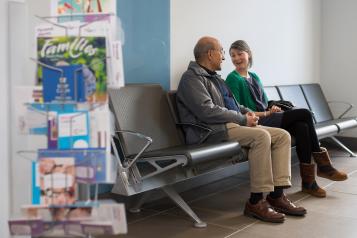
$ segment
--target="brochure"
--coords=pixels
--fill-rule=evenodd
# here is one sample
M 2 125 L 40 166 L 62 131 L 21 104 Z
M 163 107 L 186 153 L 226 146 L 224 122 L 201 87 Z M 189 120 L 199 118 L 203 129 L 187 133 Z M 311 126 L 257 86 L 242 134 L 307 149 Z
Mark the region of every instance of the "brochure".
M 40 236 L 44 231 L 44 227 L 43 223 L 41 219 L 31 219 L 22 218 L 18 219 L 10 219 L 8 222 L 11 236 L 12 235 L 16 235 L 20 236 L 25 235 L 30 235 L 34 237 Z
M 107 154 L 105 149 L 87 148 L 89 149 L 82 149 L 60 150 L 52 150 L 40 149 L 38 152 L 40 158 L 55 158 L 59 160 L 67 158 L 74 158 L 75 180 L 76 182 L 87 183 L 107 183 L 113 180 L 108 179 L 113 172 L 112 171 L 108 174 L 108 167 L 113 167 L 107 161 Z
M 96 206 L 88 207 L 72 207 L 54 208 L 50 206 L 38 205 L 39 206 L 29 205 L 21 207 L 23 217 L 9 220 L 10 234 L 15 235 L 45 236 L 56 233 L 58 236 L 69 235 L 114 235 L 127 233 L 127 225 L 125 208 L 123 204 L 119 204 L 112 201 L 103 201 Z
M 90 36 L 69 36 L 55 37 L 37 37 L 37 60 L 42 63 L 38 65 L 38 83 L 42 85 L 44 78 L 53 77 L 58 79 L 52 82 L 52 91 L 51 95 L 54 95 L 53 90 L 64 89 L 56 87 L 59 85 L 58 74 L 54 76 L 56 70 L 49 71 L 48 69 L 59 68 L 62 70 L 66 80 L 64 83 L 70 83 L 75 77 L 77 75 L 78 81 L 78 98 L 79 96 L 82 102 L 81 94 L 85 93 L 86 101 L 93 102 L 107 102 L 107 53 L 106 38 L 97 36 L 90 37 Z M 75 67 L 81 67 L 77 65 L 83 66 L 82 72 L 77 72 Z M 81 76 L 83 72 L 83 78 L 84 82 L 82 85 Z M 70 90 L 71 88 L 68 84 L 68 88 L 63 88 Z M 72 90 L 71 92 L 76 92 L 76 90 Z M 79 73 L 74 75 L 74 72 Z
M 103 13 L 116 13 L 116 0 L 51 0 L 51 9 L 52 15 L 57 15 L 61 16 L 61 15 L 65 16 L 79 14 Z M 64 18 L 60 20 L 61 22 L 67 20 L 74 20 L 69 18 Z M 78 19 L 85 20 L 86 18 L 82 19 L 80 18 Z
M 71 157 L 47 157 L 40 153 L 39 152 L 38 165 L 38 173 L 40 184 L 41 195 L 40 200 L 40 204 L 47 205 L 64 205 L 73 204 L 75 201 L 76 190 L 75 181 L 75 158 Z
M 52 68 L 43 66 L 42 68 L 43 96 L 44 102 L 58 102 L 62 103 L 71 102 L 85 102 L 87 98 L 87 94 L 86 85 L 84 81 L 83 74 L 84 69 L 82 65 L 76 65 L 72 65 L 51 67 Z M 95 87 L 95 84 L 91 85 L 88 84 L 88 87 Z
M 61 149 L 86 148 L 90 147 L 89 146 L 89 129 L 88 114 L 87 110 L 82 112 L 66 113 L 58 113 L 58 148 Z

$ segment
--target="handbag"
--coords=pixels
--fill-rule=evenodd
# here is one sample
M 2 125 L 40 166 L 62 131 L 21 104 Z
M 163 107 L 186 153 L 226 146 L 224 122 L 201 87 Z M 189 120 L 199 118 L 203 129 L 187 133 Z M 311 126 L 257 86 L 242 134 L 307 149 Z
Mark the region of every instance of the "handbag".
M 295 107 L 292 102 L 284 100 L 272 100 L 268 101 L 268 107 L 266 108 L 270 109 L 273 106 L 277 106 L 281 108 L 283 111 L 287 111 L 293 109 Z

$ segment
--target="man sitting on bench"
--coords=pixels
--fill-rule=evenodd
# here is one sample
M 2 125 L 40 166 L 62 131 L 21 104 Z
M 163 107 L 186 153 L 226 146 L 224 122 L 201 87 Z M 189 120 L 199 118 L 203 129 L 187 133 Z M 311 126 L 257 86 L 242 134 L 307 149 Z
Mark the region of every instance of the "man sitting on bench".
M 244 214 L 269 222 L 282 222 L 286 219 L 284 214 L 302 216 L 307 213 L 303 207 L 297 207 L 283 194 L 283 189 L 291 186 L 291 173 L 290 164 L 291 142 L 289 133 L 282 129 L 261 126 L 257 126 L 259 118 L 253 112 L 237 103 L 230 94 L 223 80 L 215 71 L 221 70 L 221 64 L 224 59 L 224 52 L 220 43 L 217 39 L 210 37 L 203 37 L 197 43 L 194 49 L 195 62 L 190 62 L 187 70 L 182 76 L 177 92 L 177 104 L 181 122 L 199 124 L 210 128 L 211 132 L 205 141 L 212 142 L 226 140 L 236 140 L 244 147 L 249 149 L 248 156 L 250 168 L 251 196 L 245 207 Z M 207 132 L 195 127 L 185 127 L 186 143 L 191 144 L 197 143 L 205 137 Z M 231 109 L 233 105 L 237 110 L 227 110 L 228 104 Z M 270 192 L 265 199 L 263 197 L 263 192 Z

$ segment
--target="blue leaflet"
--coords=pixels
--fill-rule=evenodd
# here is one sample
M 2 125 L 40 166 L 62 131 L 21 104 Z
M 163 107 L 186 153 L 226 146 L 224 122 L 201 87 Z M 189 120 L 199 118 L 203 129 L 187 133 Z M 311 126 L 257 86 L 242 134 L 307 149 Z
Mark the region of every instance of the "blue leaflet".
M 85 81 L 83 75 L 83 69 L 82 65 L 72 64 L 74 65 L 61 66 L 47 67 L 43 66 L 43 73 L 42 77 L 43 83 L 43 96 L 44 102 L 86 102 L 86 88 Z

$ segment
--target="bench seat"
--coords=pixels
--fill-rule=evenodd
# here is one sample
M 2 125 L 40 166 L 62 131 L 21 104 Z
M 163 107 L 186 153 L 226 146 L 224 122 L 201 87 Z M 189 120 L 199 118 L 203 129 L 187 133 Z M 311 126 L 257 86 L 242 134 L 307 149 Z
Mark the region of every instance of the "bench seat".
M 321 139 L 332 136 L 337 134 L 339 130 L 336 124 L 332 123 L 329 121 L 325 122 L 316 123 L 315 126 L 316 133 L 319 139 Z
M 142 158 L 150 157 L 182 155 L 186 157 L 188 161 L 187 165 L 191 166 L 210 161 L 225 158 L 231 158 L 240 154 L 241 152 L 241 147 L 238 142 L 226 141 L 228 142 L 223 142 L 215 144 L 210 144 L 188 145 L 184 145 L 173 147 L 166 148 L 158 150 L 155 150 L 148 152 L 142 154 Z

